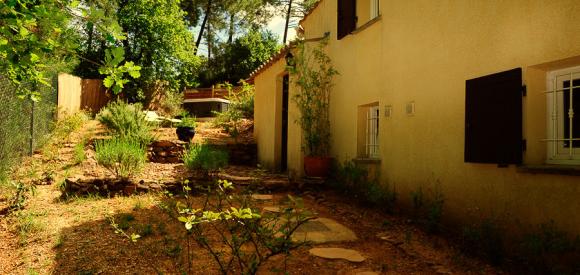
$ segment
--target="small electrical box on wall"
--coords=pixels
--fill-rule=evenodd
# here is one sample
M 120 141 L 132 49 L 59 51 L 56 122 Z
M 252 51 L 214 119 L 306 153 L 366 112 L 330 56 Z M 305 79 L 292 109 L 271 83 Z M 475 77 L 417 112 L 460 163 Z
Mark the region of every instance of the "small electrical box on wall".
M 406 104 L 406 114 L 409 116 L 413 116 L 415 113 L 415 102 L 413 101 L 411 101 Z
M 384 108 L 384 116 L 387 118 L 391 118 L 392 114 L 392 105 L 385 105 Z

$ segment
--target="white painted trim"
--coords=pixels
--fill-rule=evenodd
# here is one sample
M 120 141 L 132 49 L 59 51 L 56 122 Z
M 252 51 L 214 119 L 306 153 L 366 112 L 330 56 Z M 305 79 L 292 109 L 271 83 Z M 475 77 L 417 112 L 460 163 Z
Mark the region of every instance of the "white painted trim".
M 554 91 L 563 89 L 559 87 L 565 81 L 570 79 L 558 79 L 558 77 L 574 74 L 579 74 L 580 78 L 580 66 L 566 68 L 547 72 L 546 85 L 547 89 L 546 98 L 547 110 L 546 115 L 548 138 L 548 140 L 553 139 L 563 138 L 564 134 L 564 119 L 568 119 L 567 115 L 567 111 L 563 110 L 564 100 L 562 94 Z M 559 148 L 564 146 L 561 141 L 547 141 L 547 158 L 546 162 L 550 164 L 580 164 L 580 148 L 572 148 L 572 155 L 570 155 L 570 148 Z M 580 119 L 580 117 L 576 115 L 575 119 Z M 553 112 L 555 108 L 557 112 Z M 553 123 L 555 119 L 557 123 Z
M 225 99 L 219 98 L 203 98 L 199 99 L 185 99 L 184 98 L 183 103 L 192 103 L 209 102 L 217 102 L 229 104 L 230 102 L 230 101 Z

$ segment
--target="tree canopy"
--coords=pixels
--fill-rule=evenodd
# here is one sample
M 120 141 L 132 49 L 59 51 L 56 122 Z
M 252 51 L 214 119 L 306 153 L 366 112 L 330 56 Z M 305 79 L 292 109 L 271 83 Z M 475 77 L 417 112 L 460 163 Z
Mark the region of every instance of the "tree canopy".
M 225 82 L 236 84 L 241 80 L 247 78 L 251 72 L 270 58 L 275 53 L 280 49 L 280 45 L 278 45 L 276 36 L 270 32 L 255 29 L 236 39 L 230 44 L 224 43 L 212 60 L 206 61 L 200 75 L 200 81 L 203 86 L 209 86 L 220 83 Z

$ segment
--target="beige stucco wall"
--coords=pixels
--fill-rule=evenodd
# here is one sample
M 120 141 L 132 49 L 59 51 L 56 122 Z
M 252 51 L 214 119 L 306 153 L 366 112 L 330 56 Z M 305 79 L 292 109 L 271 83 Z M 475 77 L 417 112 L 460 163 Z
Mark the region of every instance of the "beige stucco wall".
M 553 219 L 561 229 L 580 234 L 580 219 L 575 218 L 580 208 L 580 177 L 557 175 L 520 173 L 514 166 L 499 168 L 495 165 L 464 163 L 465 80 L 522 66 L 528 94 L 524 99 L 524 134 L 529 144 L 524 156 L 526 164 L 542 164 L 546 157 L 546 144 L 540 140 L 546 137 L 545 72 L 566 65 L 580 65 L 578 60 L 555 62 L 580 55 L 580 25 L 575 20 L 580 17 L 580 3 L 575 0 L 541 1 L 520 0 L 504 1 L 393 1 L 381 0 L 381 18 L 373 24 L 340 40 L 336 41 L 336 1 L 322 0 L 318 7 L 302 23 L 305 30 L 305 38 L 317 38 L 330 31 L 331 37 L 327 50 L 340 74 L 336 79 L 331 101 L 332 154 L 341 161 L 355 157 L 357 153 L 357 114 L 358 106 L 378 101 L 382 114 L 386 105 L 393 105 L 392 118 L 380 118 L 381 180 L 395 187 L 399 195 L 399 202 L 404 206 L 410 204 L 410 193 L 422 188 L 428 192 L 439 187 L 445 197 L 444 218 L 465 220 L 471 217 L 492 216 L 503 218 L 512 224 L 538 224 Z M 256 78 L 256 89 L 260 92 L 259 79 L 274 76 L 274 66 Z M 412 116 L 405 115 L 405 103 L 415 101 L 416 113 Z M 256 124 L 258 134 L 266 127 L 257 115 Z M 257 94 L 256 105 L 260 104 Z
M 258 146 L 258 155 L 259 163 L 265 168 L 272 170 L 280 170 L 281 156 L 282 92 L 282 77 L 287 74 L 286 69 L 286 62 L 284 58 L 281 58 L 265 71 L 257 76 L 254 80 L 256 95 L 255 94 L 254 114 L 255 122 L 254 129 L 254 133 Z M 302 175 L 302 166 L 301 135 L 299 127 L 295 122 L 297 118 L 297 114 L 296 107 L 292 100 L 292 96 L 295 89 L 290 88 L 289 94 L 288 141 L 288 169 L 291 174 L 298 176 Z

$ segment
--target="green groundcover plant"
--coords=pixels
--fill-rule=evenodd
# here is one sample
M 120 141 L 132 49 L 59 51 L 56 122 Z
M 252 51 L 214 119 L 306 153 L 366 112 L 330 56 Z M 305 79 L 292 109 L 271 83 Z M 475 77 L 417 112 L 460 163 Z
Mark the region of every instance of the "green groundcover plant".
M 97 118 L 100 122 L 106 126 L 113 135 L 137 141 L 142 144 L 145 145 L 149 144 L 153 139 L 151 131 L 154 127 L 151 123 L 146 120 L 146 117 L 142 110 L 142 105 L 137 103 L 135 104 L 130 104 L 121 100 L 117 100 L 110 103 L 98 113 Z
M 113 172 L 118 178 L 127 179 L 131 176 L 141 171 L 146 161 L 146 149 L 144 145 L 138 141 L 121 137 L 114 137 L 108 140 L 96 141 L 95 146 L 96 156 L 97 162 Z

